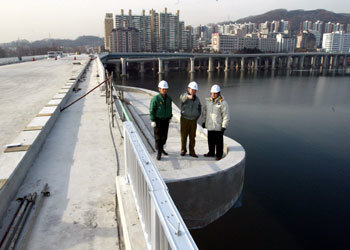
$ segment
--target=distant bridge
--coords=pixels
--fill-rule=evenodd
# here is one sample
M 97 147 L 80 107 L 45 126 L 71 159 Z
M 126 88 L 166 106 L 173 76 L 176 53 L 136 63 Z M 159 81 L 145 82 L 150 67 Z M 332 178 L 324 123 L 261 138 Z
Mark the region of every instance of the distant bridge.
M 133 53 L 106 53 L 100 55 L 100 59 L 106 64 L 115 64 L 115 70 L 123 76 L 126 75 L 128 65 L 131 63 L 137 63 L 139 72 L 144 72 L 145 68 L 144 64 L 151 62 L 153 69 L 158 68 L 158 73 L 163 74 L 169 70 L 169 61 L 178 61 L 178 68 L 186 68 L 190 72 L 195 72 L 196 69 L 204 69 L 211 72 L 222 69 L 226 72 L 232 70 L 240 71 L 251 70 L 300 69 L 312 69 L 325 70 L 341 68 L 347 68 L 349 65 L 348 61 L 350 53 L 307 52 L 299 53 L 272 53 L 250 54 L 222 54 L 178 53 L 158 53 L 135 52 Z

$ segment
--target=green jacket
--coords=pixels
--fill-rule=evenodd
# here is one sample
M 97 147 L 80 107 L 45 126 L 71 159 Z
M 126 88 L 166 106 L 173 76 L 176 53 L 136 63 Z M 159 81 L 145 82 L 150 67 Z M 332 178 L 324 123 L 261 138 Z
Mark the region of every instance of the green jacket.
M 164 100 L 161 94 L 158 94 L 151 99 L 150 106 L 150 120 L 154 123 L 156 118 L 163 119 L 170 119 L 172 116 L 172 100 L 170 96 L 168 95 L 166 95 L 166 99 L 165 103 Z

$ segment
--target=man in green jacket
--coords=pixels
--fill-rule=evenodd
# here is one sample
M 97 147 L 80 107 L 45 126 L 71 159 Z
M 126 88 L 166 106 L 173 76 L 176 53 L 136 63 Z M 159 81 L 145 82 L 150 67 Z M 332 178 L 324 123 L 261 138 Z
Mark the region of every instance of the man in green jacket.
M 164 80 L 159 82 L 158 87 L 160 93 L 152 98 L 150 104 L 150 115 L 151 125 L 154 129 L 155 145 L 157 152 L 157 160 L 161 160 L 161 154 L 168 155 L 168 153 L 164 151 L 164 145 L 166 142 L 168 134 L 169 123 L 172 116 L 172 101 L 171 96 L 167 95 L 168 89 L 168 83 Z
M 197 121 L 201 114 L 201 109 L 202 107 L 199 99 L 196 95 L 198 88 L 198 84 L 193 81 L 188 84 L 187 92 L 180 96 L 181 108 L 180 132 L 181 134 L 181 156 L 183 156 L 187 153 L 186 147 L 187 141 L 187 137 L 189 137 L 189 153 L 191 157 L 199 158 L 196 154 L 194 149 L 195 145 L 195 140 L 197 125 Z

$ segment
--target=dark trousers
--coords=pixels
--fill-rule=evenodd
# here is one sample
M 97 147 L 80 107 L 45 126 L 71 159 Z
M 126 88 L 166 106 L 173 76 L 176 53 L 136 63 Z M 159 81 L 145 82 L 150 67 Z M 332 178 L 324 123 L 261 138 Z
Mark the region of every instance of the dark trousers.
M 222 157 L 223 153 L 223 132 L 221 131 L 208 131 L 208 139 L 209 155 L 215 156 L 218 157 Z M 216 149 L 216 155 L 215 152 L 215 147 Z
M 195 144 L 195 140 L 197 125 L 197 120 L 190 120 L 186 119 L 181 116 L 180 124 L 181 142 L 181 152 L 185 152 L 187 151 L 186 149 L 187 137 L 189 137 L 189 150 L 190 154 L 195 154 L 195 149 L 194 151 Z
M 155 123 L 156 121 L 156 126 L 154 129 L 155 144 L 156 150 L 161 151 L 163 150 L 163 147 L 166 142 L 168 134 L 169 123 L 169 119 L 160 119 L 156 118 Z

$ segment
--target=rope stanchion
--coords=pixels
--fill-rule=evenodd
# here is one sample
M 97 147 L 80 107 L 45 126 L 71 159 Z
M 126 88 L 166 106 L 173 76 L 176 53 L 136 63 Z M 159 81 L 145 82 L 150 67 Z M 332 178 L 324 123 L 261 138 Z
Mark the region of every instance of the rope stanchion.
M 83 98 L 89 94 L 94 90 L 103 84 L 110 79 L 108 77 L 107 79 L 100 83 L 92 89 L 82 96 L 80 97 L 76 100 L 71 103 L 63 108 L 60 109 L 60 112 L 64 111 L 66 109 Z

